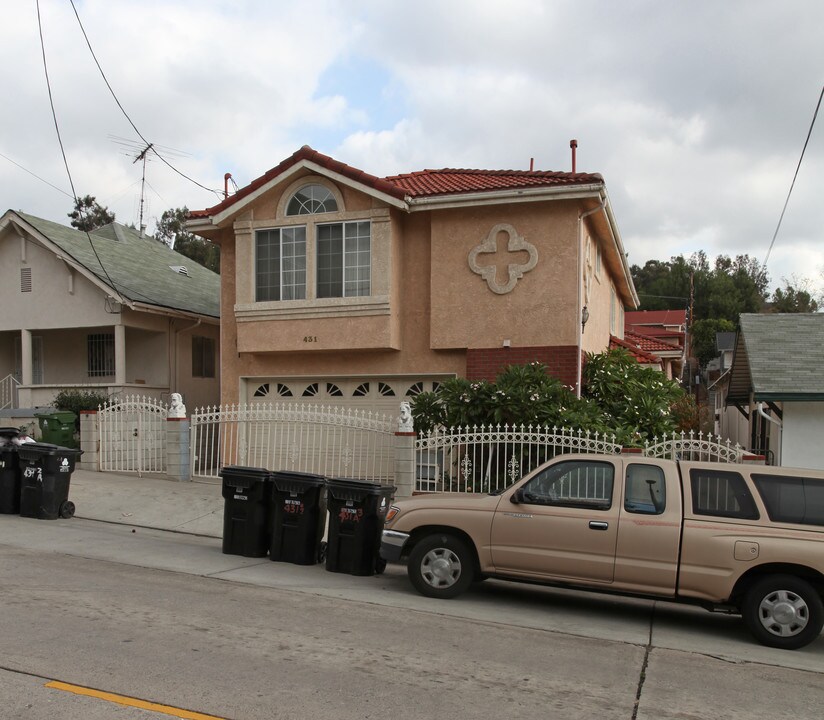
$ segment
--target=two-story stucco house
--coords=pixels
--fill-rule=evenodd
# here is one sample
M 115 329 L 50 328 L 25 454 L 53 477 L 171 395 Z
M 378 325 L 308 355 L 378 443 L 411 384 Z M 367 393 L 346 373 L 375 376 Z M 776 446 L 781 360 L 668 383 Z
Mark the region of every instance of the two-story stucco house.
M 623 336 L 623 307 L 637 307 L 637 297 L 603 178 L 596 174 L 536 171 L 430 170 L 379 178 L 305 147 L 213 208 L 191 212 L 188 229 L 220 245 L 222 261 L 221 366 L 222 402 L 291 401 L 395 411 L 399 402 L 450 377 L 492 378 L 503 365 L 540 360 L 569 386 L 579 386 L 583 353 L 607 349 L 611 336 Z

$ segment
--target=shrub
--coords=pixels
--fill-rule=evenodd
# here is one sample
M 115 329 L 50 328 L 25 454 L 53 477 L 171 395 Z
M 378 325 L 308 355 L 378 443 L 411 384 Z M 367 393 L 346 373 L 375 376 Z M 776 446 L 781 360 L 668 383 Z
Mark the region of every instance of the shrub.
M 103 392 L 72 389 L 66 389 L 59 392 L 55 397 L 53 401 L 53 405 L 57 410 L 74 412 L 78 417 L 76 423 L 79 430 L 79 416 L 81 411 L 88 410 L 96 410 L 109 400 L 109 396 Z

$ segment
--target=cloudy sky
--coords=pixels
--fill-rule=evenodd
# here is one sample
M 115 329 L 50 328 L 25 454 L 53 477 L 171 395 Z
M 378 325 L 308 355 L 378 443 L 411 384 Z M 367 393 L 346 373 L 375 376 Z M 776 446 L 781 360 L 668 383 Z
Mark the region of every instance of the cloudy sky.
M 631 264 L 699 251 L 766 258 L 824 83 L 824 3 L 819 0 L 494 0 L 312 0 L 74 0 L 88 39 L 116 96 L 143 137 L 166 150 L 163 155 L 177 170 L 209 188 L 222 191 L 225 171 L 242 187 L 305 144 L 378 176 L 431 168 L 527 169 L 570 170 L 569 139 L 578 139 L 578 170 L 603 174 Z M 40 0 L 43 40 L 57 118 L 77 195 L 92 194 L 124 223 L 138 221 L 142 165 L 133 161 L 142 141 L 115 102 L 97 68 L 69 0 Z M 64 223 L 73 202 L 52 118 L 41 51 L 36 0 L 16 0 L 0 8 L 0 53 L 5 101 L 0 117 L 0 205 Z M 816 122 L 768 267 L 773 286 L 794 275 L 824 287 L 824 116 Z M 196 210 L 216 203 L 216 195 L 193 184 L 155 158 L 147 164 L 145 220 L 150 232 L 163 210 L 183 205 Z

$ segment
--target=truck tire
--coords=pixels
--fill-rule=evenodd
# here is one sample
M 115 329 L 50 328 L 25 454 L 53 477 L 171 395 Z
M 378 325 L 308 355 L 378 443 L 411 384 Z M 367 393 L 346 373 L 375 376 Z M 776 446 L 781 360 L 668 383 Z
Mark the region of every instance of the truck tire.
M 474 557 L 464 541 L 450 534 L 438 533 L 423 538 L 415 545 L 410 554 L 408 562 L 408 575 L 414 587 L 424 596 L 445 599 L 454 598 L 467 590 L 473 581 L 474 571 Z
M 752 634 L 758 641 L 766 646 L 790 650 L 801 648 L 818 638 L 824 625 L 824 605 L 818 592 L 806 581 L 794 576 L 781 574 L 767 576 L 757 581 L 746 593 L 742 607 L 742 615 L 745 623 Z

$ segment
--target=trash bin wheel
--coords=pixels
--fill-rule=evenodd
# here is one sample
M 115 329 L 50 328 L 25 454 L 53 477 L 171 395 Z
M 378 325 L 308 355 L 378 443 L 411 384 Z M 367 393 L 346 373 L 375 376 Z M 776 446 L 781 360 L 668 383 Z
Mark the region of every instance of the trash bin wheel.
M 321 541 L 318 547 L 317 559 L 320 564 L 324 563 L 326 558 L 327 552 L 327 542 Z
M 62 503 L 60 507 L 59 512 L 60 517 L 68 519 L 73 517 L 75 513 L 75 504 L 71 501 L 67 500 Z
M 378 557 L 376 561 L 375 567 L 375 571 L 377 575 L 383 574 L 387 566 L 387 562 L 383 557 Z

